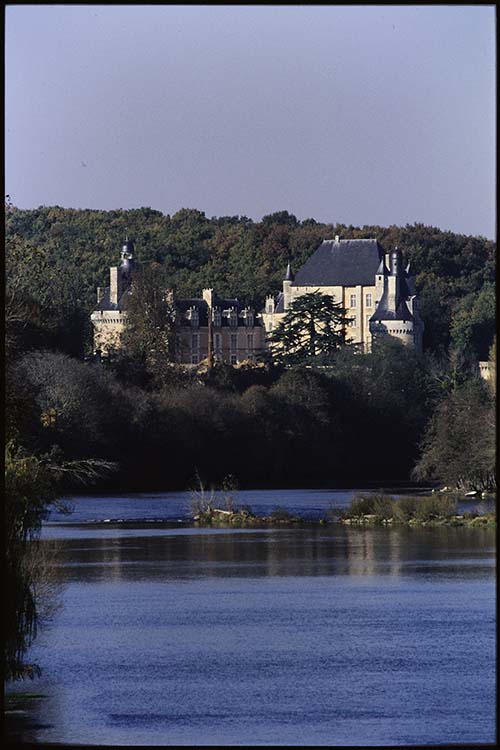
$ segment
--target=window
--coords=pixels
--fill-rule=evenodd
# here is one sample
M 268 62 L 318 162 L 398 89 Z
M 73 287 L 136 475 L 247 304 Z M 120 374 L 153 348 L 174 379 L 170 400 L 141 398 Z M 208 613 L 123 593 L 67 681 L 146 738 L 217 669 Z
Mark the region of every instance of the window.
M 357 322 L 356 315 L 349 320 L 349 321 L 348 325 L 351 327 L 357 327 Z
M 191 363 L 194 364 L 198 364 L 198 355 L 197 353 L 193 353 L 191 356 Z
M 272 314 L 274 310 L 274 304 L 272 300 L 269 300 L 267 303 L 267 312 L 268 314 Z
M 365 300 L 366 304 L 366 307 L 372 307 L 372 294 L 368 293 L 367 292 Z
M 247 349 L 249 350 L 253 350 L 254 340 L 254 335 L 252 334 L 248 334 L 247 337 Z
M 197 334 L 193 334 L 191 337 L 191 346 L 192 350 L 194 350 L 198 349 L 199 345 L 199 335 Z
M 235 354 L 231 354 L 230 357 L 230 364 L 233 365 L 237 364 L 237 357 Z
M 199 323 L 199 318 L 198 311 L 197 309 L 193 307 L 190 312 L 191 312 L 190 316 L 191 324 L 192 327 L 198 327 Z
M 215 327 L 220 327 L 221 325 L 221 312 L 219 308 L 215 308 L 213 311 L 213 322 Z
M 231 334 L 230 339 L 230 347 L 232 351 L 235 351 L 237 348 L 237 334 Z
M 254 323 L 254 314 L 252 310 L 247 310 L 246 312 L 245 321 L 247 326 L 249 327 L 253 327 Z
M 216 333 L 214 336 L 214 347 L 216 351 L 220 351 L 221 349 L 221 335 L 220 333 Z
M 355 307 L 356 305 L 356 296 L 355 294 L 351 294 L 350 297 L 350 307 Z
M 230 326 L 235 327 L 236 327 L 238 322 L 237 317 L 237 312 L 236 308 L 231 308 L 230 312 L 229 323 L 230 321 Z

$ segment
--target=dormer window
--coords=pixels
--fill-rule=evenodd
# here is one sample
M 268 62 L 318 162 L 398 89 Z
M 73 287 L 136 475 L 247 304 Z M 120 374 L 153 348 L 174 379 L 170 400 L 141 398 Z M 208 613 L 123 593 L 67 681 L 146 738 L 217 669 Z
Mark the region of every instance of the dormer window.
M 274 303 L 272 299 L 267 301 L 267 312 L 268 314 L 272 314 L 274 311 Z
M 231 327 L 236 327 L 238 323 L 238 318 L 237 309 L 234 307 L 230 309 L 229 318 L 229 322 Z
M 199 315 L 198 311 L 196 307 L 192 307 L 190 310 L 190 318 L 191 326 L 195 328 L 199 326 Z
M 254 314 L 253 310 L 247 308 L 245 318 L 245 322 L 248 327 L 253 327 L 254 325 Z
M 220 308 L 214 308 L 213 311 L 212 315 L 213 323 L 215 327 L 220 327 L 221 325 L 222 319 L 221 312 Z

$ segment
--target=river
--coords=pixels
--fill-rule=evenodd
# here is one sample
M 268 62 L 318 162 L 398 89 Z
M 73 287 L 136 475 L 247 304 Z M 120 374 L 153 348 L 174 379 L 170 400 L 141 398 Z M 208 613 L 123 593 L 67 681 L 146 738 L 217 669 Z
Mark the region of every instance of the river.
M 41 693 L 22 737 L 25 741 L 117 745 L 323 745 L 330 746 L 489 743 L 495 742 L 495 530 L 484 528 L 356 528 L 333 525 L 261 529 L 198 529 L 183 523 L 191 510 L 187 493 L 72 498 L 73 515 L 53 514 L 43 528 L 44 544 L 58 546 L 54 568 L 60 587 L 61 606 L 49 627 L 39 637 L 30 655 L 43 669 L 42 679 L 15 688 Z M 353 492 L 291 490 L 260 492 L 239 493 L 236 499 L 260 513 L 278 506 L 312 519 L 331 507 L 344 507 Z

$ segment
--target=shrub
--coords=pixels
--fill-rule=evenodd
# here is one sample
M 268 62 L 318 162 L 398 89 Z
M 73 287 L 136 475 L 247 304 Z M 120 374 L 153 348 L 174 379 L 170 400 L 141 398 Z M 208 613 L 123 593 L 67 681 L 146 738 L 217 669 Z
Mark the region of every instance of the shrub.
M 415 510 L 414 517 L 420 521 L 425 521 L 437 518 L 448 518 L 456 514 L 456 501 L 449 497 L 443 496 L 428 496 L 419 500 Z
M 379 520 L 385 520 L 394 517 L 394 511 L 395 503 L 394 499 L 390 496 L 380 494 L 373 497 L 373 513 L 377 518 Z
M 352 499 L 346 513 L 347 516 L 355 516 L 357 517 L 374 513 L 374 496 L 369 496 L 355 495 Z
M 414 517 L 419 501 L 416 497 L 401 497 L 394 502 L 393 509 L 393 517 L 395 522 L 404 523 Z

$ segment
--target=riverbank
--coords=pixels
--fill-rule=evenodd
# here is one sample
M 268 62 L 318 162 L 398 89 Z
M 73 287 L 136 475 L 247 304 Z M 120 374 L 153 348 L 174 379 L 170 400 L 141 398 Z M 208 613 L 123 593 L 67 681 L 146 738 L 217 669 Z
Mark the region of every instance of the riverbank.
M 286 509 L 276 508 L 270 515 L 256 515 L 249 507 L 224 509 L 207 506 L 200 510 L 194 517 L 195 525 L 203 527 L 233 527 L 238 528 L 253 527 L 340 524 L 351 525 L 412 526 L 447 526 L 471 528 L 486 526 L 496 527 L 496 511 L 486 510 L 474 510 L 463 513 L 457 513 L 457 498 L 445 495 L 431 495 L 420 497 L 411 496 L 395 497 L 383 494 L 373 495 L 358 494 L 351 501 L 350 505 L 346 510 L 330 509 L 324 517 L 318 520 L 305 519 L 289 513 Z

